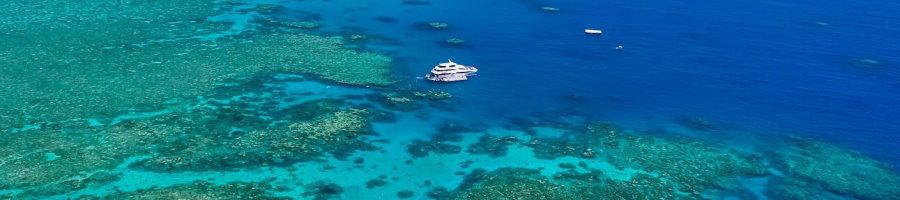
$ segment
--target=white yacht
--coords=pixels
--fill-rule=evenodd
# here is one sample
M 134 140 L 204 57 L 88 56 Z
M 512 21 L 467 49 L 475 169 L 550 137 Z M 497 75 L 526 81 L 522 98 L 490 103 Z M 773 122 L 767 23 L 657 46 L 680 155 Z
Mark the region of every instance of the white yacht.
M 598 35 L 602 34 L 602 30 L 596 29 L 586 29 L 583 31 L 587 34 L 592 35 Z
M 448 62 L 439 64 L 432 69 L 429 74 L 425 76 L 428 80 L 442 82 L 448 82 L 468 80 L 467 79 L 468 76 L 473 76 L 479 70 L 474 67 L 457 64 L 452 61 L 448 60 Z

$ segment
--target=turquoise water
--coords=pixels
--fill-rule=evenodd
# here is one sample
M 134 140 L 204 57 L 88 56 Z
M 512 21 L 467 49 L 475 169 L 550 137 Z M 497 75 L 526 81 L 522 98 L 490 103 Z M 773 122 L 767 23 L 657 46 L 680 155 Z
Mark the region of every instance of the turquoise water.
M 900 4 L 895 2 L 805 1 L 694 2 L 668 1 L 436 1 L 426 0 L 190 1 L 180 2 L 45 2 L 13 1 L 0 17 L 0 67 L 0 96 L 0 152 L 0 199 L 611 199 L 900 199 L 898 107 L 900 71 L 895 68 L 900 50 Z M 480 68 L 479 74 L 464 82 L 434 83 L 421 78 L 434 65 L 447 59 Z M 585 27 L 605 30 L 600 36 L 582 34 Z

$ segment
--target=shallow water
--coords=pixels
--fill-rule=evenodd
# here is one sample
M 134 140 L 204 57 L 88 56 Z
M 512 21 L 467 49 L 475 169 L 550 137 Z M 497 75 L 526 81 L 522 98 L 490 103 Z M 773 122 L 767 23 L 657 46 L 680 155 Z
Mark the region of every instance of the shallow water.
M 16 1 L 7 11 L 28 16 L 0 15 L 4 19 L 0 55 L 2 94 L 0 118 L 0 199 L 171 199 L 259 199 L 276 198 L 315 199 L 900 199 L 900 146 L 899 70 L 900 2 L 805 1 L 695 2 L 669 1 L 483 1 L 377 0 L 287 1 L 255 0 L 227 2 L 196 0 L 195 4 L 180 5 L 124 3 L 91 6 L 74 3 Z M 439 84 L 420 79 L 434 64 L 448 60 L 479 67 L 479 75 L 464 82 Z M 47 30 L 85 40 L 58 42 L 36 23 L 49 23 Z M 198 9 L 197 13 L 166 11 L 167 6 Z M 584 28 L 604 29 L 603 36 L 584 35 Z M 98 23 L 107 23 L 127 31 L 104 31 Z M 93 7 L 111 12 L 108 16 L 90 14 Z M 71 27 L 59 19 L 94 25 Z M 448 24 L 443 29 L 429 26 L 430 21 Z M 461 45 L 446 42 L 454 38 L 465 40 Z

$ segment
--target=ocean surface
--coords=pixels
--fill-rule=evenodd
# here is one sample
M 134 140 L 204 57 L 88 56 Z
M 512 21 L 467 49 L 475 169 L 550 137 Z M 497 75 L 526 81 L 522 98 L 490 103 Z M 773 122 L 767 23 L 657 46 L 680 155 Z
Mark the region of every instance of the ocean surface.
M 192 0 L 196 3 L 177 4 L 125 2 L 97 5 L 81 2 L 42 2 L 16 1 L 1 14 L 0 57 L 0 107 L 0 199 L 618 199 L 900 199 L 900 46 L 900 1 L 678 1 L 642 0 L 625 1 L 545 0 L 312 0 L 290 1 L 254 0 L 214 1 Z M 478 74 L 462 82 L 438 83 L 422 79 L 436 64 L 448 61 L 478 67 Z M 584 34 L 587 28 L 604 30 L 602 35 Z

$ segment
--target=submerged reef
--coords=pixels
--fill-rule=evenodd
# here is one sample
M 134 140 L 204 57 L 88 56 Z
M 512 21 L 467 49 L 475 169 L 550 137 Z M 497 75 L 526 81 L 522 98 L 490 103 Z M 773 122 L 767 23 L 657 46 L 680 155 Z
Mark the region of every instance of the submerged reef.
M 118 180 L 123 168 L 157 171 L 218 170 L 271 165 L 285 165 L 330 154 L 340 157 L 356 150 L 373 149 L 361 139 L 368 134 L 374 111 L 338 100 L 318 100 L 295 105 L 266 99 L 278 94 L 256 93 L 224 99 L 210 99 L 220 93 L 245 92 L 244 86 L 256 84 L 257 78 L 282 73 L 299 73 L 328 82 L 357 86 L 385 86 L 393 83 L 390 72 L 391 58 L 380 54 L 362 52 L 346 47 L 343 40 L 337 37 L 230 30 L 233 24 L 206 20 L 243 5 L 237 2 L 205 0 L 138 2 L 130 1 L 91 2 L 47 1 L 41 2 L 13 0 L 0 9 L 0 37 L 16 39 L 0 41 L 0 81 L 7 83 L 0 86 L 0 133 L 0 190 L 15 191 L 8 194 L 18 198 L 38 198 L 67 193 Z M 268 5 L 260 5 L 259 12 L 275 9 Z
M 449 26 L 449 24 L 442 22 L 430 22 L 425 24 L 427 25 L 427 26 L 435 30 L 439 30 L 448 28 Z
M 424 91 L 426 92 L 418 91 L 413 91 L 412 94 L 417 97 L 420 97 L 432 100 L 441 100 L 448 99 L 452 98 L 452 94 L 449 93 L 444 91 L 437 91 L 432 90 L 428 91 Z
M 489 134 L 485 134 L 480 137 L 477 143 L 473 144 L 468 147 L 468 152 L 474 154 L 484 154 L 488 155 L 492 157 L 498 157 L 505 156 L 507 153 L 508 146 L 520 142 L 519 139 L 514 136 L 504 136 L 500 137 L 496 136 L 492 136 Z
M 320 24 L 316 22 L 310 21 L 290 21 L 288 22 L 281 22 L 284 26 L 291 27 L 291 28 L 308 29 L 315 29 L 320 27 Z
M 14 189 L 22 191 L 18 198 L 35 198 L 63 194 L 119 180 L 118 169 L 127 167 L 153 171 L 216 170 L 231 170 L 235 168 L 271 165 L 288 165 L 300 161 L 319 158 L 325 155 L 344 156 L 356 150 L 369 150 L 375 148 L 363 140 L 364 135 L 371 133 L 372 112 L 362 109 L 353 108 L 332 100 L 319 100 L 294 106 L 282 111 L 291 115 L 273 114 L 250 105 L 243 105 L 237 109 L 228 104 L 212 107 L 208 105 L 196 107 L 146 119 L 126 120 L 110 126 L 90 126 L 82 122 L 48 124 L 41 128 L 13 133 L 9 132 L 0 133 L 0 146 L 0 157 L 4 158 L 0 164 L 0 190 Z M 268 108 L 267 103 L 260 102 L 261 108 Z
M 293 164 L 299 161 L 318 159 L 326 155 L 342 156 L 358 150 L 369 150 L 374 148 L 363 139 L 370 133 L 371 124 L 377 112 L 368 107 L 348 103 L 350 99 L 341 100 L 329 99 L 311 99 L 294 104 L 278 105 L 289 99 L 304 98 L 311 94 L 289 94 L 279 90 L 260 92 L 261 88 L 280 87 L 278 82 L 262 82 L 255 80 L 244 80 L 242 85 L 225 87 L 216 90 L 217 95 L 190 102 L 172 103 L 162 112 L 132 119 L 126 118 L 118 120 L 97 119 L 108 124 L 92 125 L 84 121 L 66 121 L 54 123 L 43 123 L 37 128 L 12 132 L 0 132 L 0 159 L 0 190 L 17 190 L 15 198 L 38 198 L 68 193 L 117 181 L 122 170 L 179 171 L 221 170 L 228 171 L 238 168 Z
M 90 185 L 110 182 L 118 179 L 118 175 L 108 170 L 119 164 L 123 156 L 115 151 L 117 144 L 109 142 L 104 138 L 96 137 L 92 135 L 99 130 L 88 127 L 65 127 L 74 129 L 74 131 L 61 130 L 63 127 L 42 129 L 20 134 L 12 133 L 2 133 L 0 141 L 0 157 L 4 158 L 0 162 L 0 189 L 24 189 L 24 195 L 52 195 L 82 189 Z
M 447 104 L 452 95 L 443 91 L 436 91 L 432 90 L 430 91 L 408 90 L 397 90 L 383 93 L 373 100 L 379 102 L 389 109 L 403 111 L 411 111 L 421 109 L 427 105 L 436 106 Z
M 587 127 L 587 134 L 576 136 L 578 141 L 587 141 L 589 145 L 597 148 L 605 154 L 608 161 L 614 165 L 621 167 L 631 167 L 658 173 L 663 177 L 671 180 L 677 183 L 682 191 L 698 194 L 705 189 L 735 187 L 735 178 L 742 176 L 758 176 L 766 174 L 761 157 L 757 155 L 748 155 L 710 144 L 685 139 L 667 138 L 624 134 L 613 126 L 602 123 L 590 123 Z
M 222 185 L 217 185 L 206 182 L 199 181 L 194 183 L 176 185 L 163 188 L 157 188 L 124 193 L 115 193 L 111 195 L 99 198 L 95 197 L 88 197 L 85 199 L 115 199 L 138 200 L 165 199 L 181 199 L 204 200 L 233 199 L 262 200 L 286 200 L 291 198 L 281 197 L 276 197 L 270 191 L 272 187 L 265 183 L 251 183 L 235 182 Z
M 542 175 L 536 170 L 513 168 L 504 168 L 488 173 L 481 170 L 477 170 L 467 176 L 463 184 L 457 190 L 455 195 L 457 199 L 468 199 L 472 200 L 479 199 L 572 199 L 578 196 L 563 186 L 552 182 L 546 177 Z
M 185 81 L 204 81 L 203 76 L 193 76 L 198 66 L 185 59 L 181 65 L 167 65 L 168 70 L 160 66 L 181 48 L 166 52 L 147 51 L 143 47 L 151 44 L 158 45 L 164 39 L 178 39 L 228 30 L 228 25 L 203 21 L 205 17 L 214 15 L 218 12 L 212 0 L 194 0 L 171 2 L 149 2 L 136 6 L 127 1 L 93 2 L 47 1 L 41 2 L 14 0 L 5 2 L 0 17 L 0 37 L 13 39 L 0 41 L 0 78 L 5 84 L 0 87 L 0 95 L 6 97 L 0 103 L 0 131 L 47 118 L 58 120 L 71 115 L 86 116 L 107 114 L 120 108 L 142 103 L 159 102 L 172 97 L 171 93 L 189 93 L 190 87 L 159 87 L 167 85 L 157 81 L 171 81 L 176 85 Z M 186 79 L 178 74 L 159 77 L 160 71 L 178 70 L 183 68 Z
M 721 129 L 717 126 L 715 124 L 707 119 L 700 117 L 693 117 L 684 116 L 680 117 L 677 117 L 675 120 L 676 123 L 686 128 L 697 131 L 716 131 Z
M 13 15 L 0 15 L 0 37 L 17 39 L 0 41 L 0 70 L 0 80 L 7 84 L 0 86 L 0 96 L 6 97 L 0 104 L 0 129 L 4 130 L 42 121 L 58 121 L 74 118 L 85 118 L 111 115 L 124 109 L 143 105 L 160 103 L 173 98 L 191 97 L 208 94 L 219 83 L 225 80 L 275 72 L 290 72 L 310 74 L 335 82 L 357 85 L 387 85 L 393 82 L 390 73 L 391 58 L 378 54 L 361 52 L 344 48 L 342 39 L 300 34 L 247 34 L 240 37 L 232 37 L 218 33 L 230 29 L 230 24 L 210 22 L 203 20 L 220 12 L 213 0 L 191 0 L 174 2 L 153 2 L 137 4 L 124 1 L 86 3 L 82 2 L 52 1 L 40 3 L 29 1 L 13 1 L 3 8 L 4 13 L 17 13 Z
M 819 183 L 807 181 L 793 177 L 779 177 L 772 180 L 767 183 L 766 194 L 769 197 L 773 199 L 796 200 L 812 200 L 835 199 L 846 199 L 846 197 L 842 197 L 826 191 Z
M 455 199 L 477 200 L 490 199 L 565 199 L 582 200 L 605 199 L 702 199 L 697 195 L 676 192 L 674 185 L 664 180 L 647 175 L 639 175 L 628 181 L 619 182 L 610 179 L 597 170 L 585 173 L 580 173 L 572 171 L 561 172 L 550 178 L 543 175 L 538 170 L 519 168 L 501 168 L 490 172 L 476 171 L 466 177 L 465 181 L 450 195 Z
M 572 131 L 558 138 L 537 138 L 527 142 L 526 146 L 532 147 L 539 158 L 550 159 L 562 156 L 569 156 L 585 158 L 604 158 L 611 164 L 620 168 L 628 168 L 639 169 L 656 174 L 678 186 L 679 191 L 698 195 L 707 189 L 725 189 L 737 187 L 736 178 L 742 176 L 764 176 L 766 172 L 758 155 L 747 155 L 709 144 L 685 139 L 669 138 L 663 138 L 623 132 L 614 126 L 606 123 L 591 122 L 584 129 Z
M 811 189 L 818 185 L 827 190 L 839 194 L 846 194 L 865 199 L 900 199 L 900 175 L 888 165 L 848 150 L 833 145 L 811 140 L 795 139 L 790 146 L 775 153 L 777 158 L 776 162 L 787 174 L 797 176 L 786 181 L 787 185 Z M 779 193 L 779 195 L 791 195 L 788 193 Z
M 336 110 L 323 102 L 313 102 L 297 107 L 321 113 L 311 119 L 301 120 L 286 125 L 255 130 L 236 135 L 229 135 L 228 130 L 208 131 L 210 127 L 204 127 L 209 122 L 215 122 L 219 119 L 203 119 L 203 115 L 199 118 L 167 119 L 163 120 L 182 120 L 180 127 L 195 127 L 176 131 L 159 131 L 170 135 L 158 135 L 154 137 L 165 141 L 155 141 L 157 154 L 134 165 L 150 170 L 211 170 L 264 165 L 285 165 L 300 161 L 316 158 L 326 153 L 341 155 L 360 149 L 368 149 L 372 147 L 361 140 L 360 135 L 369 133 L 369 120 L 367 111 L 358 109 Z M 155 130 L 171 126 L 172 123 L 161 123 L 157 121 L 149 121 L 134 125 L 140 130 Z M 127 130 L 136 130 L 132 127 Z
M 415 192 L 410 190 L 403 190 L 398 192 L 397 193 L 397 197 L 400 199 L 406 199 L 414 196 L 415 194 Z
M 344 192 L 344 189 L 340 186 L 336 184 L 328 182 L 321 181 L 317 181 L 304 187 L 305 191 L 302 194 L 303 197 L 311 197 L 315 200 L 323 200 L 339 198 L 340 194 Z
M 461 45 L 466 42 L 465 40 L 457 38 L 451 38 L 444 41 L 444 42 L 450 45 Z
M 425 141 L 419 140 L 415 140 L 410 144 L 408 145 L 407 150 L 408 153 L 415 157 L 423 157 L 427 156 L 431 153 L 440 154 L 456 154 L 461 152 L 462 148 L 455 144 L 450 144 L 444 143 L 447 141 L 437 140 Z

